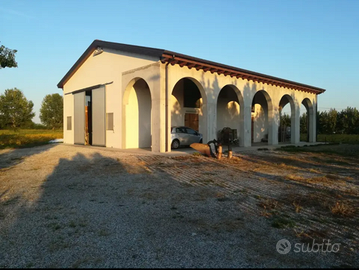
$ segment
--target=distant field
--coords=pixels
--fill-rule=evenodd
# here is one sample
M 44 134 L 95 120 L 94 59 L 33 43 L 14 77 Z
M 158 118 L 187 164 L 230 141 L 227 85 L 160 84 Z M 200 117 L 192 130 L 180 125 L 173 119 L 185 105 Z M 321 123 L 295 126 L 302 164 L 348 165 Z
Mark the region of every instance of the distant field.
M 29 147 L 46 144 L 51 140 L 55 139 L 59 139 L 63 138 L 63 130 L 57 130 L 35 129 L 23 129 L 15 131 L 11 130 L 0 130 L 0 149 L 9 148 L 16 148 Z
M 318 134 L 317 139 L 318 142 L 323 142 L 344 143 L 348 143 L 352 144 L 352 143 L 356 144 L 357 142 L 359 145 L 359 134 Z M 302 141 L 306 141 L 306 134 L 301 134 L 300 136 L 300 140 Z
M 321 142 L 325 142 L 323 141 L 338 143 L 340 142 L 345 143 L 359 143 L 359 134 L 318 134 L 317 140 Z

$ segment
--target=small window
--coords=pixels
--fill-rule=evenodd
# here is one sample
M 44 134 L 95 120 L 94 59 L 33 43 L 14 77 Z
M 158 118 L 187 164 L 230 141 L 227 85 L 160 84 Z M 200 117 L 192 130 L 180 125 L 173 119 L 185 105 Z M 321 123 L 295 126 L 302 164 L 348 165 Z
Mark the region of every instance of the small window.
M 73 117 L 69 116 L 67 118 L 67 130 L 72 130 L 72 118 Z
M 106 121 L 106 129 L 109 130 L 113 130 L 113 113 L 107 113 L 106 116 L 107 114 Z

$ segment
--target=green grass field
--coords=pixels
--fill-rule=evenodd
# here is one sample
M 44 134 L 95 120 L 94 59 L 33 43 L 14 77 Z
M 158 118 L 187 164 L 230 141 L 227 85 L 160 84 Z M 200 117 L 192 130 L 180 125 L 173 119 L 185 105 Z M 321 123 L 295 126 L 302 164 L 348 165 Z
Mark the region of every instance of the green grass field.
M 317 140 L 320 142 L 327 142 L 340 143 L 359 144 L 359 134 L 318 134 Z
M 16 148 L 31 147 L 46 144 L 51 140 L 56 139 L 63 139 L 63 130 L 57 130 L 35 129 L 22 129 L 17 131 L 9 130 L 0 130 L 0 149 L 9 148 Z
M 359 144 L 359 134 L 318 134 L 317 139 L 318 142 L 324 142 L 339 143 L 358 144 Z M 306 134 L 301 134 L 300 136 L 300 140 L 302 141 L 306 141 Z
M 329 134 L 331 135 L 318 134 L 317 141 L 320 142 L 326 142 L 329 144 L 317 145 L 313 145 L 304 147 L 288 146 L 277 149 L 281 151 L 294 152 L 318 152 L 324 154 L 334 155 L 338 155 L 344 157 L 355 158 L 359 158 L 359 134 Z M 305 141 L 306 134 L 301 134 L 301 141 Z

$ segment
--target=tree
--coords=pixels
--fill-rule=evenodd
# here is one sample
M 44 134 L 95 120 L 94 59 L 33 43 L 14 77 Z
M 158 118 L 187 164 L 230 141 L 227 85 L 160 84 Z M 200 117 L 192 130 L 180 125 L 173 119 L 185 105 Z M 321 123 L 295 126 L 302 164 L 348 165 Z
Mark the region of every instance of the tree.
M 9 67 L 9 68 L 13 67 L 17 67 L 17 63 L 15 60 L 15 52 L 16 54 L 17 50 L 12 50 L 7 48 L 3 45 L 1 45 L 0 48 L 0 69 L 2 68 Z
M 23 126 L 30 122 L 35 115 L 33 111 L 33 102 L 26 99 L 21 90 L 15 88 L 13 89 L 7 89 L 4 94 L 0 95 L 0 126 L 7 128 L 9 127 L 15 129 Z
M 40 111 L 40 121 L 48 127 L 53 129 L 57 128 L 61 128 L 63 124 L 63 100 L 62 96 L 57 93 L 53 94 L 49 94 L 44 97 Z
M 337 129 L 340 133 L 349 134 L 358 134 L 359 132 L 359 111 L 355 108 L 348 107 L 339 113 L 338 112 L 337 125 Z
M 308 121 L 307 116 L 307 112 L 306 112 L 301 115 L 303 116 L 300 116 L 300 133 L 307 133 L 307 127 Z
M 291 125 L 291 116 L 287 115 L 289 114 L 284 113 L 284 114 L 280 116 L 280 125 L 283 126 L 290 127 Z
M 334 109 L 331 108 L 328 112 L 326 111 L 321 112 L 317 114 L 318 120 L 318 127 L 319 133 L 324 134 L 331 134 L 335 132 L 336 132 L 337 120 L 338 112 Z

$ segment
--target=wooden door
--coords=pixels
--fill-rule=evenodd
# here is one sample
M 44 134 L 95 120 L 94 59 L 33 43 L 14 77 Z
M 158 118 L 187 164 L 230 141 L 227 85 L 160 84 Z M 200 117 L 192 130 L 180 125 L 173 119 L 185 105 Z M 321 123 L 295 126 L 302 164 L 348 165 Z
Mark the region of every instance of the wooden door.
M 185 126 L 189 127 L 199 132 L 199 118 L 198 114 L 188 113 L 186 113 L 185 116 Z

